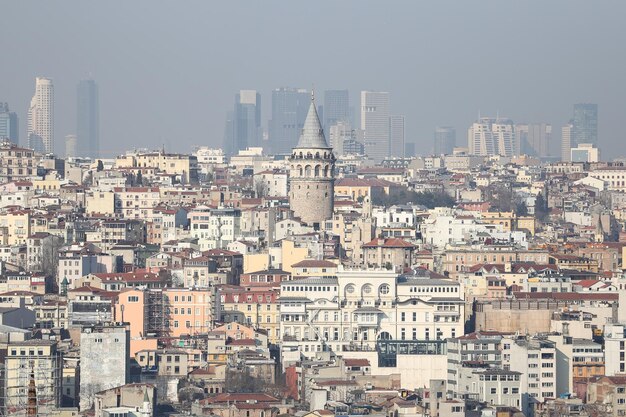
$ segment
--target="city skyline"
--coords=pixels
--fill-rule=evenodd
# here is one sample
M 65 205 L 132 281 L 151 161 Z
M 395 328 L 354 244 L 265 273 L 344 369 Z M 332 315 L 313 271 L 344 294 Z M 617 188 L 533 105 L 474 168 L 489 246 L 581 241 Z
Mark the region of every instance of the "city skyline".
M 26 115 L 35 76 L 49 76 L 56 82 L 56 138 L 75 133 L 75 84 L 89 73 L 100 85 L 101 135 L 104 156 L 123 152 L 126 144 L 147 148 L 177 145 L 175 150 L 188 151 L 197 145 L 218 146 L 222 143 L 225 113 L 236 90 L 251 88 L 262 93 L 262 109 L 271 109 L 271 90 L 285 84 L 320 91 L 346 88 L 354 99 L 362 89 L 389 91 L 393 98 L 393 113 L 406 115 L 406 142 L 417 142 L 417 149 L 430 149 L 433 129 L 439 125 L 453 126 L 460 132 L 473 122 L 477 112 L 506 114 L 518 123 L 545 123 L 562 127 L 571 117 L 572 103 L 597 102 L 602 112 L 599 140 L 606 155 L 624 155 L 619 143 L 621 136 L 621 115 L 626 112 L 625 60 L 611 45 L 625 33 L 615 9 L 626 10 L 624 3 L 590 5 L 582 1 L 531 2 L 527 7 L 486 2 L 476 5 L 454 4 L 455 13 L 449 13 L 450 5 L 430 2 L 422 5 L 409 3 L 390 10 L 382 4 L 354 10 L 350 3 L 339 5 L 332 15 L 324 7 L 311 11 L 305 6 L 287 5 L 283 14 L 278 6 L 253 6 L 251 10 L 237 4 L 218 5 L 221 14 L 239 16 L 241 33 L 223 42 L 217 42 L 220 33 L 228 29 L 227 19 L 217 19 L 208 6 L 198 3 L 194 14 L 179 10 L 190 24 L 184 27 L 168 22 L 166 10 L 153 9 L 145 29 L 166 26 L 162 31 L 147 32 L 123 19 L 117 23 L 118 30 L 112 34 L 106 22 L 116 18 L 116 8 L 101 3 L 90 9 L 74 1 L 36 7 L 26 3 L 11 3 L 8 15 L 16 16 L 1 27 L 5 37 L 28 25 L 48 27 L 47 36 L 51 43 L 46 47 L 27 36 L 17 37 L 7 47 L 7 56 L 21 56 L 18 71 L 12 65 L 0 69 L 0 79 L 13 79 L 2 84 L 3 98 L 20 117 L 20 132 L 26 132 Z M 491 40 L 505 67 L 492 68 L 472 52 L 476 46 Z M 333 36 L 312 28 L 319 25 L 336 26 L 340 14 L 353 13 L 355 18 Z M 469 22 L 487 12 L 494 14 L 493 25 L 468 32 Z M 71 21 L 92 22 L 82 37 L 69 30 Z M 277 19 L 286 13 L 310 13 L 310 17 L 299 23 Z M 317 36 L 300 40 L 285 39 L 284 33 L 316 32 Z M 582 67 L 575 58 L 580 47 L 590 51 Z M 287 58 L 281 48 L 273 47 L 283 38 L 294 57 Z M 129 16 L 146 11 L 140 2 L 129 6 Z M 520 60 L 519 50 L 533 51 L 534 60 Z M 162 65 L 162 51 L 172 51 L 174 59 Z M 259 71 L 250 72 L 246 62 L 262 62 Z M 557 37 L 553 30 L 554 22 L 567 21 Z M 253 38 L 264 47 L 257 48 L 240 40 Z M 423 16 L 423 25 L 407 25 L 416 16 Z M 438 42 L 426 42 L 429 33 L 438 33 Z M 452 29 L 444 34 L 437 30 L 443 22 Z M 489 82 L 494 88 L 483 92 L 483 82 Z M 328 48 L 340 39 L 343 48 Z M 343 62 L 340 66 L 327 67 L 327 62 Z M 397 55 L 392 50 L 416 51 Z M 323 59 L 309 51 L 322 51 Z M 90 18 L 94 10 L 102 19 Z M 211 24 L 195 24 L 208 18 Z M 541 69 L 530 63 L 542 61 Z M 532 30 L 524 30 L 531 19 Z M 358 116 L 358 106 L 353 99 L 355 112 Z M 376 26 L 374 34 L 366 30 Z M 53 28 L 47 21 L 58 22 Z M 270 111 L 265 111 L 264 124 Z

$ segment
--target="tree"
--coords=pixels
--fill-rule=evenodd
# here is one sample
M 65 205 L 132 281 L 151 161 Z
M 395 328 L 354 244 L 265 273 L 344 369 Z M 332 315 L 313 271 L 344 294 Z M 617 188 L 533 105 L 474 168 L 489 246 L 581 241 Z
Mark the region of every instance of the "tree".
M 255 189 L 255 194 L 257 198 L 261 198 L 266 197 L 268 192 L 268 188 L 264 181 L 261 179 L 256 181 L 254 185 Z
M 104 169 L 103 161 L 102 160 L 98 160 L 97 163 L 97 172 L 103 171 Z
M 394 205 L 412 203 L 422 205 L 428 208 L 443 207 L 453 207 L 455 203 L 455 200 L 447 194 L 443 192 L 432 192 L 428 191 L 419 193 L 405 188 L 396 188 L 391 190 L 388 195 L 381 193 L 373 194 L 372 199 L 372 203 L 376 205 L 382 205 L 386 207 Z
M 89 187 L 89 186 L 93 185 L 93 173 L 91 170 L 87 172 L 87 173 L 83 178 L 83 186 Z
M 527 216 L 528 214 L 528 209 L 526 204 L 524 201 L 520 201 L 516 203 L 515 211 L 517 216 Z
M 546 220 L 549 214 L 549 210 L 547 206 L 547 203 L 541 192 L 539 192 L 535 200 L 535 217 L 542 222 Z
M 225 385 L 230 392 L 246 393 L 261 392 L 265 384 L 261 379 L 252 376 L 247 366 L 244 370 L 238 370 L 230 369 L 226 371 Z
M 136 176 L 135 183 L 136 181 L 136 185 L 141 186 L 143 185 L 143 178 L 142 173 L 143 172 L 139 171 Z

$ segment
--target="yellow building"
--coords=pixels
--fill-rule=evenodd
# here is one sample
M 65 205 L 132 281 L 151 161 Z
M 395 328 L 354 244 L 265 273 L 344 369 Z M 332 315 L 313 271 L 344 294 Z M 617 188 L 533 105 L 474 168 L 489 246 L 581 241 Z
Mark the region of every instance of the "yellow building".
M 86 197 L 86 213 L 91 215 L 94 214 L 98 214 L 112 216 L 115 214 L 115 193 L 111 191 L 107 192 L 103 191 L 99 192 L 95 191 Z
M 117 157 L 115 164 L 116 168 L 156 168 L 167 174 L 177 175 L 182 183 L 196 183 L 198 180 L 198 170 L 197 157 L 193 155 L 179 154 L 170 154 L 162 152 L 149 152 L 147 153 L 131 153 Z
M 1 183 L 22 179 L 26 179 L 36 174 L 36 166 L 41 158 L 31 149 L 21 148 L 7 140 L 5 140 L 0 143 L 0 181 Z
M 267 332 L 268 340 L 272 343 L 280 343 L 280 315 L 278 299 L 279 295 L 279 291 L 275 289 L 262 287 L 252 287 L 246 288 L 235 286 L 222 286 L 219 290 L 218 294 L 216 298 L 219 303 L 220 314 L 221 314 L 220 320 L 224 322 L 232 322 L 245 324 L 255 329 L 261 329 Z
M 7 355 L 5 362 L 4 373 L 5 405 L 10 415 L 19 416 L 27 416 L 28 394 L 30 387 L 36 389 L 37 409 L 42 415 L 60 405 L 62 380 L 62 355 L 57 349 L 56 341 L 34 339 L 17 342 L 11 342 L 7 348 Z
M 334 188 L 335 195 L 341 195 L 350 196 L 354 202 L 360 199 L 378 194 L 389 194 L 390 188 L 394 186 L 393 183 L 383 180 L 372 178 L 368 179 L 354 178 L 344 178 L 336 181 Z
M 0 233 L 6 240 L 6 244 L 12 246 L 27 244 L 27 239 L 31 234 L 31 215 L 29 210 L 14 210 L 0 214 Z
M 33 189 L 43 191 L 58 191 L 61 187 L 61 182 L 59 179 L 51 177 L 52 178 L 37 179 L 32 181 Z

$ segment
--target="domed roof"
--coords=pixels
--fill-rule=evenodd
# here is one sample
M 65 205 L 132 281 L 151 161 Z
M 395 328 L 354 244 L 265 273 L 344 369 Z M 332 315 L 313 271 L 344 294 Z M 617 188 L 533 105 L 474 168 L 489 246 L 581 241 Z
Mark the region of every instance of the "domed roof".
M 313 98 L 305 121 L 299 141 L 296 148 L 321 148 L 330 149 L 330 146 L 327 144 Z

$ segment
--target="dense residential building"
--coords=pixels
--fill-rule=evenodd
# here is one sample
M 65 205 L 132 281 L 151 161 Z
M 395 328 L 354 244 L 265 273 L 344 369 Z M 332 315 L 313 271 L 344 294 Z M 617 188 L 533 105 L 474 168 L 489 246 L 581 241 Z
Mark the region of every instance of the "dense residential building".
M 84 327 L 80 333 L 80 344 L 81 348 L 80 363 L 80 410 L 87 410 L 92 407 L 97 393 L 103 390 L 121 386 L 129 382 L 130 378 L 130 349 L 129 332 L 124 326 L 106 325 L 102 326 Z
M 42 77 L 36 77 L 35 92 L 31 100 L 28 115 L 28 127 L 27 131 L 28 147 L 39 153 L 54 153 L 54 87 L 51 79 Z
M 31 149 L 23 148 L 10 141 L 2 140 L 0 143 L 0 179 L 4 182 L 9 182 L 19 180 L 29 179 L 37 172 L 36 168 L 41 158 Z
M 19 147 L 7 139 L 0 144 L 0 341 L 6 354 L 0 365 L 0 412 L 16 415 L 55 415 L 78 406 L 82 414 L 153 417 L 164 403 L 181 412 L 211 413 L 225 417 L 274 417 L 307 408 L 313 416 L 370 414 L 443 416 L 494 415 L 538 417 L 567 406 L 570 412 L 620 410 L 626 347 L 626 284 L 622 271 L 626 257 L 626 171 L 622 160 L 599 162 L 597 145 L 575 142 L 573 121 L 564 149 L 571 161 L 549 162 L 550 124 L 514 124 L 508 119 L 482 118 L 470 128 L 468 148 L 455 147 L 454 128 L 437 128 L 434 156 L 404 156 L 404 118 L 389 115 L 389 93 L 362 92 L 362 130 L 352 127 L 347 90 L 328 91 L 323 109 L 304 90 L 276 89 L 267 138 L 261 132 L 259 92 L 241 89 L 226 134 L 236 151 L 199 147 L 190 154 L 137 149 L 112 158 L 85 159 L 79 133 L 69 136 L 67 159 Z M 97 91 L 85 83 L 85 125 L 96 126 Z

